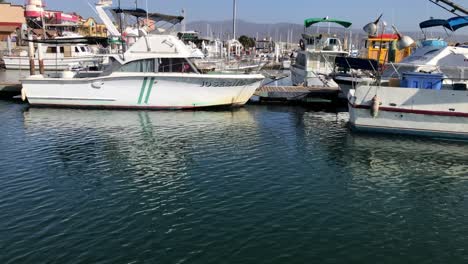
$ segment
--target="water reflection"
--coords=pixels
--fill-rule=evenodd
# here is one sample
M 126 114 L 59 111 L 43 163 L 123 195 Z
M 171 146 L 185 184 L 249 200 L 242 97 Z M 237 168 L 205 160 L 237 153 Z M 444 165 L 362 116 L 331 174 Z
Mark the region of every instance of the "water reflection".
M 335 263 L 353 256 L 356 263 L 384 263 L 405 262 L 410 255 L 414 263 L 433 259 L 427 252 L 434 252 L 442 263 L 463 260 L 468 231 L 467 194 L 468 186 L 466 144 L 395 136 L 371 136 L 349 133 L 346 124 L 347 114 L 315 112 L 296 107 L 249 106 L 233 111 L 166 112 L 81 110 L 27 108 L 22 112 L 23 106 L 0 102 L 0 117 L 7 122 L 0 129 L 0 148 L 2 171 L 0 175 L 0 209 L 3 213 L 0 225 L 2 255 L 0 261 L 9 260 L 24 263 L 50 262 L 50 253 L 59 248 L 66 248 L 53 256 L 55 262 L 66 262 L 73 258 L 78 262 L 138 263 L 147 261 L 162 263 L 217 263 L 225 261 L 240 263 L 302 263 L 315 259 L 321 263 Z
M 233 111 L 207 112 L 173 112 L 155 111 L 151 112 L 135 111 L 104 111 L 31 108 L 24 112 L 24 125 L 28 134 L 36 137 L 40 137 L 54 145 L 63 161 L 72 161 L 75 153 L 88 153 L 90 158 L 97 159 L 91 155 L 94 153 L 107 162 L 111 163 L 110 167 L 117 170 L 126 167 L 136 168 L 142 178 L 151 175 L 184 175 L 187 167 L 206 153 L 206 149 L 225 146 L 231 149 L 248 144 L 255 139 L 257 125 L 251 113 L 245 109 L 241 109 Z

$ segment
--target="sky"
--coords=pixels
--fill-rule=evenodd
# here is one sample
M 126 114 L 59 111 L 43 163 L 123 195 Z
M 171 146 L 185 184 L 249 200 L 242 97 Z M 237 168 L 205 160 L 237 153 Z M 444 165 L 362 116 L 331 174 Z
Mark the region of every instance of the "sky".
M 449 18 L 453 15 L 426 0 L 302 0 L 290 0 L 286 1 L 272 0 L 237 0 L 238 10 L 238 18 L 251 22 L 266 23 L 287 22 L 301 24 L 305 18 L 330 16 L 329 17 L 353 22 L 353 28 L 360 28 L 384 12 L 384 20 L 389 24 L 395 24 L 401 31 L 411 31 L 418 30 L 418 23 L 431 17 L 440 18 Z M 232 0 L 147 0 L 149 11 L 172 14 L 179 14 L 183 7 L 186 11 L 187 22 L 203 20 L 208 21 L 216 21 L 232 19 Z M 69 12 L 76 12 L 84 16 L 96 16 L 87 2 L 93 3 L 98 0 L 45 0 L 48 9 L 63 10 Z M 123 7 L 135 7 L 135 0 L 121 0 Z M 468 0 L 453 0 L 459 4 L 468 8 Z M 146 0 L 137 0 L 141 8 L 146 6 Z M 8 0 L 17 4 L 24 4 L 25 0 Z M 459 31 L 460 34 L 468 34 L 468 27 Z M 118 0 L 114 0 L 114 5 L 118 4 Z

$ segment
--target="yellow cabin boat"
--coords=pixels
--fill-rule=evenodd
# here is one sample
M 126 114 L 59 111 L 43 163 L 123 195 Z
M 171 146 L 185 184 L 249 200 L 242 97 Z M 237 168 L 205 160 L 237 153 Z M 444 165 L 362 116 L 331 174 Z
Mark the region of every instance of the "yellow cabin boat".
M 384 34 L 376 36 L 370 37 L 366 40 L 365 47 L 368 53 L 363 55 L 370 59 L 378 60 L 380 64 L 384 64 L 390 62 L 397 63 L 410 55 L 411 55 L 411 47 L 406 48 L 398 51 L 397 44 L 399 38 L 397 34 Z

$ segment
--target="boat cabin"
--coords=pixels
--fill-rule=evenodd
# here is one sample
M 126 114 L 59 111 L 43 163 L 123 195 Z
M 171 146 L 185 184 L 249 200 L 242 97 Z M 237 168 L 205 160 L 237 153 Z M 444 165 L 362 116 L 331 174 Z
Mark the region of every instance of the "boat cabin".
M 129 73 L 198 73 L 200 72 L 193 62 L 188 58 L 153 58 L 139 59 L 127 62 L 123 64 L 112 57 L 108 66 L 101 75 L 108 75 L 114 72 Z
M 49 59 L 54 59 L 83 57 L 96 56 L 90 46 L 82 44 L 70 45 L 47 45 L 43 44 L 42 47 L 42 51 L 44 58 Z M 27 51 L 21 51 L 19 54 L 20 57 L 27 57 L 28 55 Z M 35 50 L 35 57 L 38 58 L 38 49 L 36 45 Z
M 390 63 L 388 62 L 396 63 L 400 62 L 405 58 L 409 56 L 412 52 L 410 47 L 400 50 L 397 48 L 398 36 L 397 34 L 383 34 L 381 35 L 368 37 L 365 41 L 365 48 L 367 52 L 365 54 L 366 58 L 376 60 L 381 64 Z
M 90 47 L 86 45 L 66 45 L 64 46 L 48 46 L 44 47 L 45 49 L 45 56 L 53 56 L 58 55 L 56 56 L 60 58 L 88 56 L 93 56 L 94 54 Z
M 335 36 L 331 36 L 327 34 L 315 34 L 317 35 L 302 34 L 302 38 L 300 43 L 301 49 L 309 51 L 343 51 L 343 45 L 340 39 Z

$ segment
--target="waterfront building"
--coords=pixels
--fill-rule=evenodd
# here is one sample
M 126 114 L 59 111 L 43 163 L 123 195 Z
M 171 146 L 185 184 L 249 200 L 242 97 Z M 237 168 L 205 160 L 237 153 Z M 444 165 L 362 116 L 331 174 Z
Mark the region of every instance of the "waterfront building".
M 80 24 L 78 28 L 78 33 L 83 36 L 103 37 L 107 37 L 107 30 L 105 25 L 97 23 L 95 19 L 91 17 L 87 19 L 82 19 Z
M 8 37 L 11 37 L 15 33 L 17 29 L 22 27 L 22 25 L 26 22 L 24 14 L 24 10 L 23 6 L 19 5 L 15 5 L 8 3 L 2 3 L 0 6 L 0 41 L 7 41 Z

